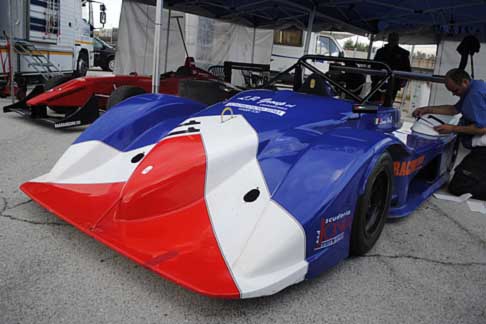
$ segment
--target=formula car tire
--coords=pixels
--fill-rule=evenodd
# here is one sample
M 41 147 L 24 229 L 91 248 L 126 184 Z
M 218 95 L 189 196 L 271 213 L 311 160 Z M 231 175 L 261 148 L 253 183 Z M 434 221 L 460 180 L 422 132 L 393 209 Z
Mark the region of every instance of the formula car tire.
M 146 93 L 145 90 L 139 87 L 129 86 L 120 86 L 120 87 L 113 91 L 108 99 L 106 107 L 106 111 L 107 110 L 128 98 L 138 95 Z
M 381 155 L 367 180 L 365 191 L 359 198 L 354 216 L 351 233 L 350 246 L 350 254 L 357 256 L 367 253 L 374 245 L 378 239 L 383 229 L 390 205 L 392 193 L 393 165 L 392 157 L 386 152 Z
M 203 80 L 183 79 L 179 81 L 179 87 L 178 96 L 196 101 L 207 105 L 211 105 L 220 102 L 229 98 L 237 93 L 235 89 L 226 87 L 226 86 L 223 82 L 212 80 Z

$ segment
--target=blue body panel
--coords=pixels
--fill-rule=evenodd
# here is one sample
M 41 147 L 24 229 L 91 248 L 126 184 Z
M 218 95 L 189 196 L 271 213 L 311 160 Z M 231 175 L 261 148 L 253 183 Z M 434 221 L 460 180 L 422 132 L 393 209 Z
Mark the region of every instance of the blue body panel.
M 75 143 L 91 140 L 99 140 L 124 152 L 159 141 L 185 119 L 200 116 L 219 116 L 227 106 L 236 114 L 243 115 L 259 136 L 257 157 L 273 200 L 282 206 L 301 224 L 306 236 L 306 258 L 309 263 L 308 277 L 312 277 L 327 269 L 348 256 L 351 227 L 356 204 L 365 187 L 377 159 L 386 151 L 390 153 L 394 161 L 394 172 L 392 202 L 390 217 L 404 217 L 415 209 L 447 180 L 449 163 L 452 155 L 455 136 L 426 139 L 413 134 L 396 132 L 401 126 L 399 110 L 379 106 L 377 113 L 363 114 L 353 113 L 351 101 L 284 91 L 255 90 L 242 92 L 229 100 L 207 108 L 189 100 L 166 95 L 144 95 L 131 98 L 107 112 L 79 137 Z
M 77 138 L 74 144 L 87 141 L 96 140 L 101 141 L 121 151 L 129 151 L 144 146 L 156 143 L 189 116 L 205 108 L 202 104 L 186 99 L 174 96 L 161 94 L 147 94 L 130 98 L 115 106 L 109 110 L 100 118 L 99 118 Z

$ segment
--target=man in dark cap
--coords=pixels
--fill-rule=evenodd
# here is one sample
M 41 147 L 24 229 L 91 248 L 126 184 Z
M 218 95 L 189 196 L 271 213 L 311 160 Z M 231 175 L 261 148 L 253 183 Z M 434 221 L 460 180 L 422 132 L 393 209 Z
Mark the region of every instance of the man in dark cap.
M 388 35 L 388 43 L 377 51 L 374 60 L 387 64 L 392 70 L 397 70 L 410 72 L 411 70 L 410 59 L 409 61 L 410 52 L 400 47 L 399 46 L 399 37 L 398 33 L 393 32 Z M 392 102 L 394 101 L 398 91 L 406 84 L 406 80 L 395 80 L 395 82 L 392 94 Z M 372 77 L 373 86 L 377 84 L 381 78 L 379 77 Z M 380 91 L 384 92 L 384 88 Z M 376 97 L 373 98 L 377 99 Z

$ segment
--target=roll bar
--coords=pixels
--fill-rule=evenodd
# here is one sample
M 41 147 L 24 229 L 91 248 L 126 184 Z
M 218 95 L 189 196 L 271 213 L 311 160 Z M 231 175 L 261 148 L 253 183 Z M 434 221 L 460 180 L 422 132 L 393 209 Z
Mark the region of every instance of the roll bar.
M 384 105 L 391 106 L 392 93 L 396 79 L 417 80 L 434 82 L 435 83 L 445 83 L 445 78 L 441 76 L 419 73 L 392 70 L 386 63 L 371 60 L 355 58 L 338 57 L 319 55 L 304 55 L 293 65 L 284 71 L 280 72 L 265 83 L 263 87 L 270 86 L 277 81 L 284 75 L 288 74 L 293 70 L 295 70 L 294 80 L 299 76 L 301 77 L 302 67 L 303 67 L 319 75 L 336 88 L 340 90 L 361 104 L 366 103 L 384 84 L 388 82 Z M 344 63 L 344 65 L 336 64 L 329 64 L 329 72 L 339 72 L 363 74 L 373 76 L 377 76 L 381 78 L 365 97 L 361 97 L 353 93 L 341 84 L 332 79 L 328 74 L 323 72 L 311 64 L 309 61 L 325 61 L 333 63 Z M 350 63 L 357 66 L 347 66 L 346 63 Z M 294 90 L 296 90 L 296 82 L 294 81 Z

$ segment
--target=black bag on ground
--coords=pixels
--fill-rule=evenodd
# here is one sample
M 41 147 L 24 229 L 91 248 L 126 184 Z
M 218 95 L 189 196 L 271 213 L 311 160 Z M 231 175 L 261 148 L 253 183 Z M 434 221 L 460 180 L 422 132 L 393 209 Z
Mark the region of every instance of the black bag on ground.
M 461 162 L 455 169 L 455 173 L 449 185 L 449 191 L 453 194 L 458 196 L 467 193 L 471 193 L 475 199 L 486 200 L 486 147 L 479 148 L 474 148 Z

